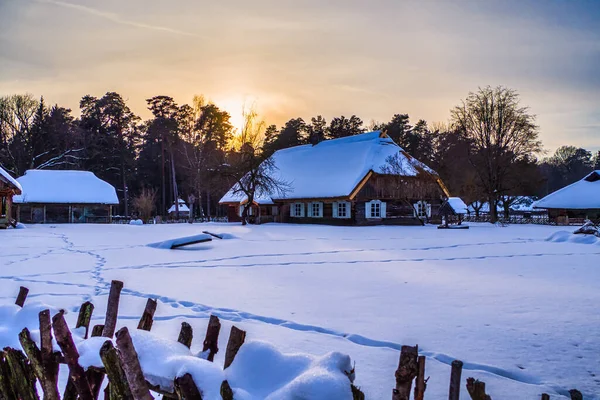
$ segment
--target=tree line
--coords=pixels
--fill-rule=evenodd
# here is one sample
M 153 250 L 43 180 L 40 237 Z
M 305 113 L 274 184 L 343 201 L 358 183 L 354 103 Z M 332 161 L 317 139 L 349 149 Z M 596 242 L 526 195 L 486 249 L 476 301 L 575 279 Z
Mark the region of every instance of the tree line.
M 120 201 L 119 214 L 129 216 L 134 212 L 163 214 L 179 198 L 194 203 L 195 215 L 214 216 L 219 213 L 218 200 L 235 182 L 251 198 L 272 186 L 282 186 L 270 181 L 268 157 L 278 150 L 304 144 L 315 145 L 324 140 L 350 136 L 373 130 L 383 130 L 408 153 L 438 172 L 442 180 L 453 195 L 462 197 L 467 203 L 486 202 L 508 208 L 522 196 L 543 196 L 579 179 L 594 169 L 600 169 L 600 155 L 575 146 L 561 146 L 552 156 L 544 157 L 535 118 L 526 107 L 521 106 L 517 91 L 503 87 L 485 87 L 471 93 L 452 110 L 449 123 L 428 124 L 424 119 L 412 124 L 409 114 L 395 113 L 390 121 L 365 123 L 356 115 L 335 117 L 328 121 L 320 114 L 309 119 L 292 118 L 282 126 L 268 125 L 252 110 L 245 110 L 243 127 L 233 127 L 229 112 L 197 95 L 190 104 L 179 104 L 170 96 L 156 96 L 146 100 L 152 117 L 146 121 L 134 114 L 119 93 L 109 92 L 101 97 L 83 96 L 79 104 L 80 116 L 74 117 L 71 109 L 55 105 L 51 106 L 29 94 L 18 94 L 0 97 L 0 165 L 18 177 L 30 169 L 71 169 L 91 171 L 115 187 Z

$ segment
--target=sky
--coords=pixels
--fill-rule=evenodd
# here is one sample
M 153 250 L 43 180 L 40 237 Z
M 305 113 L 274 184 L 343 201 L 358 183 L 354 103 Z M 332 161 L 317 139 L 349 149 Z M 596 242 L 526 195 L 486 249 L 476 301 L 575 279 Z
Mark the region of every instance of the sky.
M 231 113 L 233 122 L 239 126 L 244 105 L 254 105 L 267 123 L 281 125 L 291 118 L 323 115 L 327 120 L 340 115 L 358 115 L 366 122 L 386 122 L 396 113 L 408 113 L 413 123 L 422 118 L 431 123 L 448 121 L 451 109 L 478 87 L 503 85 L 518 90 L 523 105 L 536 115 L 542 141 L 549 152 L 565 144 L 600 150 L 600 1 L 592 0 L 459 0 L 455 1 L 347 0 L 229 0 L 225 1 L 181 0 L 0 0 L 0 95 L 28 92 L 77 111 L 82 95 L 101 96 L 109 90 L 122 94 L 134 112 L 148 119 L 145 99 L 157 95 L 171 95 L 179 104 L 190 103 L 194 95 L 203 95 Z

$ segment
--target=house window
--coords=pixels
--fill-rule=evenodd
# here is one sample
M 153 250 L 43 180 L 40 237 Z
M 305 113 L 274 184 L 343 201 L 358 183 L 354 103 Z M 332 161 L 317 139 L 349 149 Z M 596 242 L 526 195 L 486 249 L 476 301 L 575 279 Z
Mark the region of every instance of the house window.
M 371 202 L 370 205 L 370 212 L 371 218 L 381 218 L 381 203 L 379 202 Z
M 365 217 L 368 219 L 374 218 L 375 219 L 386 218 L 386 203 L 379 200 L 373 200 L 365 203 Z
M 304 217 L 304 204 L 302 203 L 292 203 L 290 209 L 290 216 L 293 217 Z
M 308 212 L 309 212 L 308 216 L 311 217 L 315 218 L 319 218 L 323 217 L 323 203 L 319 202 L 312 202 L 314 203 L 309 203 L 309 207 Z
M 346 218 L 348 215 L 348 207 L 346 202 L 342 202 L 338 203 L 338 209 L 337 207 L 338 212 L 338 214 L 337 212 L 339 218 Z
M 431 204 L 428 203 L 424 201 L 420 201 L 415 204 L 415 212 L 417 217 L 420 218 L 426 218 L 431 217 Z

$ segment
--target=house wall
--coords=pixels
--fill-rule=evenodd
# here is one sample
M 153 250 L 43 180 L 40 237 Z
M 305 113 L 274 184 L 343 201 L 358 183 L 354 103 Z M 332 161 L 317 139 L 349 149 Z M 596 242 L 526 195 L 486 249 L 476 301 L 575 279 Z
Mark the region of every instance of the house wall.
M 12 189 L 7 186 L 4 182 L 0 181 L 0 229 L 6 229 L 9 225 L 11 219 L 12 213 L 11 211 L 12 207 L 12 201 L 13 193 Z
M 19 222 L 28 223 L 109 223 L 111 220 L 111 206 L 100 204 L 55 204 L 33 203 L 24 203 L 17 206 L 17 218 Z

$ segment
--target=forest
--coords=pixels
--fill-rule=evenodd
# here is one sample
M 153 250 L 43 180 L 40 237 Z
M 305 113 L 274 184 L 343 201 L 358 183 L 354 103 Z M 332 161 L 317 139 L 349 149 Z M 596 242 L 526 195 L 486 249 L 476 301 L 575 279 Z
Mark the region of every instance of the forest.
M 545 152 L 539 138 L 539 128 L 528 108 L 520 106 L 518 94 L 513 89 L 488 87 L 471 94 L 451 111 L 452 118 L 446 123 L 429 123 L 424 120 L 413 121 L 408 114 L 398 112 L 387 122 L 365 122 L 356 115 L 335 117 L 328 120 L 321 115 L 292 118 L 279 127 L 263 120 L 251 107 L 244 112 L 244 126 L 234 127 L 228 112 L 201 96 L 195 96 L 191 104 L 179 104 L 170 96 L 156 96 L 146 100 L 152 117 L 144 121 L 131 110 L 121 94 L 109 92 L 100 97 L 85 95 L 80 100 L 78 117 L 71 109 L 46 103 L 44 98 L 28 94 L 17 94 L 0 97 L 0 165 L 15 176 L 20 176 L 30 169 L 71 169 L 91 171 L 115 187 L 120 201 L 119 215 L 127 216 L 136 213 L 162 216 L 177 197 L 195 203 L 194 213 L 201 218 L 222 215 L 217 201 L 250 168 L 244 162 L 249 149 L 256 160 L 263 161 L 279 149 L 353 135 L 373 130 L 383 130 L 410 154 L 436 171 L 454 196 L 461 196 L 466 202 L 489 201 L 508 207 L 521 196 L 543 196 L 581 178 L 593 169 L 600 169 L 600 153 L 569 145 L 560 146 L 552 155 Z M 472 123 L 475 115 L 486 123 Z M 489 120 L 481 116 L 489 112 Z

